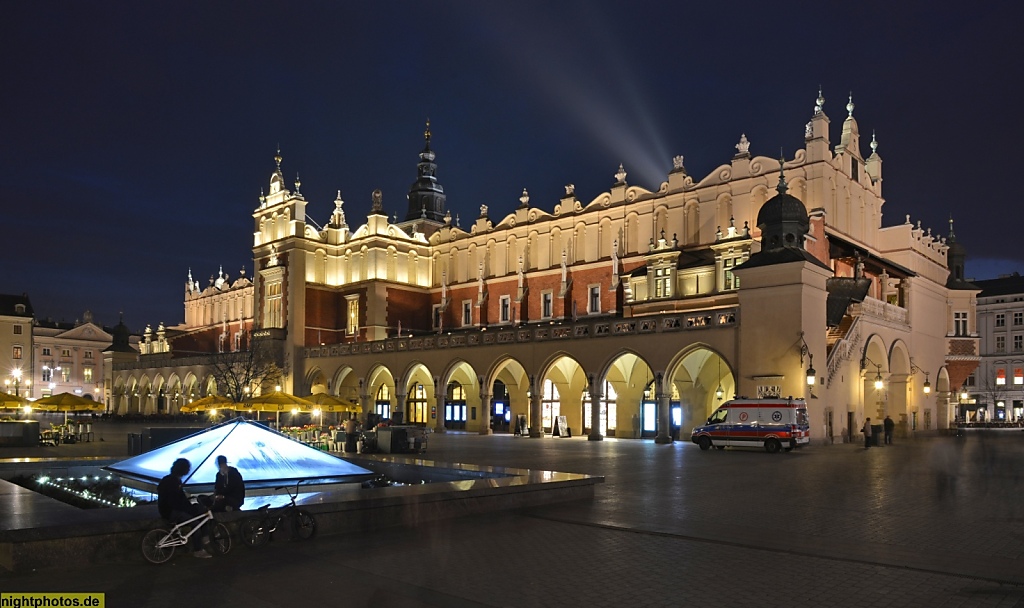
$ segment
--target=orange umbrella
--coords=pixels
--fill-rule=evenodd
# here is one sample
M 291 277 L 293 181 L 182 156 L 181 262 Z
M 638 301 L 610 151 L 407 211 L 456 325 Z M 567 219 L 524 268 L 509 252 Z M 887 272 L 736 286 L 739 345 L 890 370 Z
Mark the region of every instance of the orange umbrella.
M 56 412 L 63 411 L 65 414 L 65 424 L 67 424 L 67 415 L 69 412 L 92 411 L 102 411 L 104 407 L 102 403 L 66 392 L 37 400 L 32 405 L 33 408 L 45 411 L 52 411 Z
M 276 412 L 276 418 L 279 427 L 279 416 L 281 411 L 294 411 L 311 412 L 315 406 L 312 402 L 285 392 L 275 391 L 275 392 L 254 396 L 237 405 L 235 409 L 241 411 Z
M 230 409 L 236 404 L 229 398 L 217 395 L 209 395 L 192 402 L 182 405 L 180 411 L 184 413 L 202 412 L 219 409 Z

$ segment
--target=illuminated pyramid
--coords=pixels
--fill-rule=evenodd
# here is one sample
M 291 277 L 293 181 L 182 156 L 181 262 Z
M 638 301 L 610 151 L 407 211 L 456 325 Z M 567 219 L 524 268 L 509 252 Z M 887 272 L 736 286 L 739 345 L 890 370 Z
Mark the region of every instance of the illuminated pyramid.
M 259 488 L 277 488 L 303 480 L 302 488 L 357 482 L 374 478 L 374 473 L 340 458 L 301 443 L 257 423 L 240 418 L 217 425 L 138 456 L 103 468 L 120 476 L 124 486 L 154 492 L 161 479 L 169 473 L 172 463 L 179 458 L 187 458 L 192 466 L 191 473 L 182 480 L 187 493 L 212 492 L 217 471 L 216 456 L 225 455 L 229 465 L 237 468 L 245 481 L 247 493 L 259 494 Z

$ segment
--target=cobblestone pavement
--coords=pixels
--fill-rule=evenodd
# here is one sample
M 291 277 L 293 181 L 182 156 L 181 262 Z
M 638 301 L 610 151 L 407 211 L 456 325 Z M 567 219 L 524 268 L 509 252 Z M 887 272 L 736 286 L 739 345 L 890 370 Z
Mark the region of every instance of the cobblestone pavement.
M 200 561 L 184 555 L 161 567 L 138 564 L 0 575 L 3 591 L 104 591 L 108 606 L 169 606 L 192 602 L 263 607 L 318 603 L 349 606 L 679 606 L 693 603 L 708 606 L 1024 606 L 1024 507 L 1020 495 L 1024 458 L 1024 433 L 919 439 L 866 450 L 855 445 L 817 446 L 786 454 L 733 450 L 703 452 L 685 441 L 666 446 L 635 440 L 536 439 L 451 433 L 430 436 L 427 457 L 438 461 L 510 466 L 604 475 L 595 499 L 516 512 L 468 517 L 416 527 L 342 537 L 315 538 L 307 543 L 273 543 L 256 552 L 237 545 L 228 556 Z

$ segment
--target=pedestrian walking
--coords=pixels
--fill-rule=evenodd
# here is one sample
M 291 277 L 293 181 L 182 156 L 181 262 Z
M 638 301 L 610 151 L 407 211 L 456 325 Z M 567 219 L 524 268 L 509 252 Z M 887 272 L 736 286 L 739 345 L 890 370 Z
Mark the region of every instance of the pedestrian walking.
M 884 429 L 884 442 L 887 446 L 892 444 L 893 434 L 895 424 L 891 417 L 887 415 L 883 421 Z
M 864 435 L 865 441 L 865 447 L 867 450 L 871 445 L 872 437 L 871 418 L 866 418 L 862 431 Z

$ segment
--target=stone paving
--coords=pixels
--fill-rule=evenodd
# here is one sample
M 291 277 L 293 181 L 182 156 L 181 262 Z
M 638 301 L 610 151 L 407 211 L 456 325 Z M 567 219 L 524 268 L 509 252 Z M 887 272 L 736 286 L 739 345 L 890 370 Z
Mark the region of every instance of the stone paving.
M 237 545 L 228 556 L 202 561 L 183 555 L 160 567 L 139 563 L 56 572 L 0 573 L 0 591 L 103 591 L 109 606 L 165 606 L 194 602 L 261 607 L 319 604 L 353 606 L 678 606 L 692 603 L 709 606 L 1024 606 L 1024 507 L 1020 495 L 1024 458 L 1024 433 L 971 434 L 964 441 L 948 437 L 922 438 L 867 450 L 856 445 L 817 446 L 787 454 L 732 450 L 703 452 L 685 441 L 666 446 L 635 440 L 535 439 L 450 433 L 430 436 L 427 457 L 443 461 L 510 466 L 604 475 L 607 483 L 597 486 L 595 500 L 440 522 L 412 529 L 393 529 L 370 534 L 316 538 L 306 543 L 272 543 L 258 552 Z M 70 451 L 90 444 L 55 448 Z

